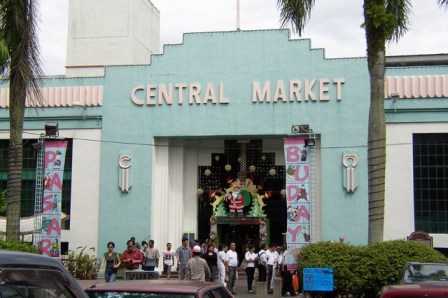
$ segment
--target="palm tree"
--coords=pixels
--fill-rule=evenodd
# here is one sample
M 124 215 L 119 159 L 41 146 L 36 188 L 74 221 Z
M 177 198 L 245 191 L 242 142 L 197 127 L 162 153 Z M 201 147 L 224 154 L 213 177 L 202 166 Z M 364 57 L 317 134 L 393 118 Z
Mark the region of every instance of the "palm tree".
M 0 0 L 0 70 L 3 80 L 9 80 L 9 107 L 10 129 L 9 157 L 7 189 L 7 218 L 6 235 L 9 240 L 19 240 L 20 224 L 20 212 L 23 150 L 22 137 L 26 96 L 33 92 L 34 98 L 41 99 L 37 88 L 39 84 L 38 78 L 42 73 L 39 56 L 40 56 L 37 35 L 37 2 L 32 0 Z
M 407 30 L 408 21 L 411 5 L 410 0 L 364 0 L 364 26 L 366 34 L 368 68 L 370 77 L 370 103 L 368 129 L 368 190 L 369 212 L 368 244 L 383 241 L 384 214 L 385 178 L 386 152 L 386 125 L 384 109 L 385 50 L 386 42 L 393 40 L 397 41 Z M 309 19 L 315 0 L 278 0 L 277 2 L 283 27 L 290 23 L 294 31 L 301 35 L 305 25 Z M 448 7 L 448 0 L 436 0 L 440 6 Z

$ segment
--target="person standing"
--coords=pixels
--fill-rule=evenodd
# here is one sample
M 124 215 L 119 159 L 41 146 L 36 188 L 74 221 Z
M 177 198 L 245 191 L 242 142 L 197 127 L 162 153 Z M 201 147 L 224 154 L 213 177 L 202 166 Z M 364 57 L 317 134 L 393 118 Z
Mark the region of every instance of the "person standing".
M 248 250 L 245 255 L 245 260 L 247 264 L 246 270 L 247 280 L 248 292 L 251 293 L 255 293 L 252 289 L 253 279 L 254 279 L 255 267 L 254 263 L 257 256 L 255 253 L 255 248 L 253 244 L 249 244 L 248 246 Z
M 171 250 L 171 243 L 167 243 L 167 247 L 165 251 L 164 249 L 162 253 L 163 263 L 163 273 L 166 274 L 168 280 L 169 278 L 170 280 L 171 267 L 173 266 L 174 262 L 174 252 L 175 251 Z
M 277 267 L 279 258 L 279 255 L 274 244 L 271 244 L 268 251 L 266 252 L 267 256 L 268 272 L 268 280 L 267 278 L 268 286 L 268 294 L 273 294 L 274 284 L 274 279 L 275 271 Z
M 182 245 L 178 247 L 175 253 L 175 257 L 177 258 L 177 269 L 179 273 L 179 279 L 183 280 L 186 279 L 187 266 L 187 262 L 190 260 L 191 256 L 191 252 L 189 247 L 188 246 L 188 239 L 186 238 L 182 238 Z
M 287 256 L 287 252 L 286 247 L 282 247 L 278 264 L 278 266 L 282 280 L 282 287 L 281 292 L 282 296 L 291 296 L 295 295 L 294 292 L 295 292 L 292 283 L 292 277 L 287 265 L 286 260 Z
M 267 255 L 266 253 L 267 247 L 265 243 L 263 243 L 260 248 L 260 250 L 258 254 L 259 263 L 258 267 L 259 277 L 259 282 L 266 282 L 267 280 L 267 272 L 268 268 L 267 261 Z
M 189 261 L 188 259 L 186 274 L 186 279 L 191 280 L 209 281 L 210 279 L 210 270 L 208 266 L 206 261 L 202 257 L 201 259 L 202 250 L 200 246 L 197 245 L 193 247 L 193 256 Z
M 140 249 L 135 248 L 135 242 L 132 240 L 128 240 L 127 243 L 127 250 L 124 251 L 122 257 L 124 266 L 125 265 L 126 270 L 138 270 L 141 263 L 142 264 L 143 262 L 143 255 Z
M 118 255 L 114 250 L 115 246 L 114 242 L 111 241 L 107 243 L 108 252 L 104 253 L 101 262 L 100 269 L 101 271 L 105 265 L 105 279 L 106 283 L 112 282 L 116 281 L 118 268 L 119 267 L 121 263 L 120 259 Z
M 234 289 L 236 278 L 238 263 L 238 256 L 236 250 L 236 243 L 231 241 L 230 245 L 230 249 L 227 253 L 228 261 L 228 274 L 229 280 L 227 286 L 228 290 L 232 292 L 231 293 L 235 295 L 236 293 Z
M 207 264 L 209 267 L 211 275 L 210 277 L 210 281 L 213 282 L 215 281 L 217 272 L 217 255 L 214 251 L 213 245 L 208 247 L 208 251 L 205 255 L 201 256 L 206 260 Z
M 226 244 L 220 244 L 219 247 L 219 251 L 217 257 L 218 281 L 219 280 L 225 287 L 226 285 L 225 279 L 226 273 L 227 271 L 228 273 L 228 263 L 227 252 L 228 248 Z
M 160 254 L 158 249 L 154 247 L 154 240 L 150 239 L 144 255 L 144 261 L 146 268 L 147 271 L 154 271 L 156 267 L 158 267 L 159 262 Z
M 148 243 L 146 241 L 142 241 L 142 244 L 141 242 L 142 249 L 141 249 L 143 253 L 144 254 L 146 250 L 147 246 L 148 248 Z

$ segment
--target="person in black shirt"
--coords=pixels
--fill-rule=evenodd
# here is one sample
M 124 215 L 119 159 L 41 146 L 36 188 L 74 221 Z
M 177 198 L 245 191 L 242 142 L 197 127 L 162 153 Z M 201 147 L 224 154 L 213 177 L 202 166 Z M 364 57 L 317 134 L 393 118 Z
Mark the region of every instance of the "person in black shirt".
M 214 250 L 213 246 L 208 246 L 208 252 L 202 255 L 202 256 L 206 261 L 210 269 L 211 277 L 210 276 L 210 281 L 213 282 L 216 280 L 217 270 L 217 255 L 214 251 Z

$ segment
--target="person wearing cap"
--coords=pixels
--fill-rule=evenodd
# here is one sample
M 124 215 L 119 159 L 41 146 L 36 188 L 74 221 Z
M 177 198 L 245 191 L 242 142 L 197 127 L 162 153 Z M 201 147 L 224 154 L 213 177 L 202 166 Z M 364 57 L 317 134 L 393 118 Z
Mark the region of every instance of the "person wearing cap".
M 201 257 L 203 257 L 204 258 L 206 253 L 208 252 L 208 245 L 205 243 L 204 242 L 201 246 Z
M 193 258 L 190 259 L 187 264 L 186 277 L 186 279 L 192 280 L 209 281 L 211 276 L 209 267 L 205 259 L 201 258 L 201 254 L 202 250 L 200 246 L 196 245 L 193 248 Z
M 182 245 L 178 247 L 175 253 L 175 256 L 177 260 L 177 269 L 179 273 L 179 279 L 183 280 L 186 279 L 187 264 L 188 262 L 191 258 L 191 252 L 189 247 L 188 246 L 188 239 L 186 238 L 182 238 Z

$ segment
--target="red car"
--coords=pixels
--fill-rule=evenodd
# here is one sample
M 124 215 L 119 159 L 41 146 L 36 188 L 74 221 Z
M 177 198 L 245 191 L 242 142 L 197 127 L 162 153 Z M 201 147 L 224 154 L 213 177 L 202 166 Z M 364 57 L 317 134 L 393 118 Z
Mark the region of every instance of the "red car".
M 386 286 L 382 288 L 377 297 L 385 298 L 402 297 L 448 297 L 448 263 L 426 263 L 412 262 L 406 264 L 403 268 L 399 284 Z
M 220 283 L 215 283 L 199 281 L 173 280 L 125 280 L 116 282 L 98 285 L 95 285 L 85 290 L 88 296 L 92 298 L 120 297 L 175 298 L 230 298 L 234 296 Z

